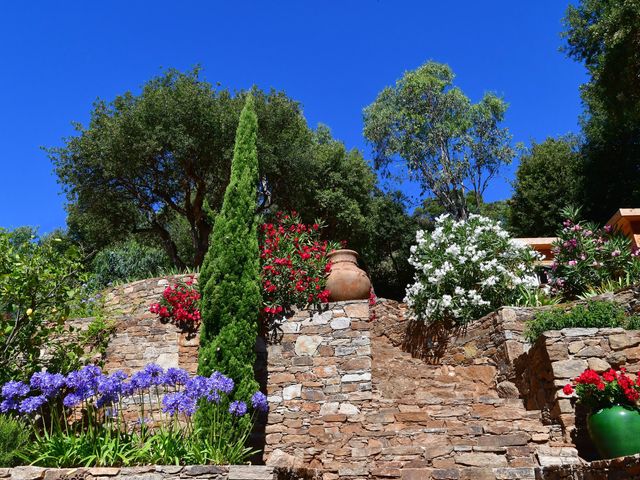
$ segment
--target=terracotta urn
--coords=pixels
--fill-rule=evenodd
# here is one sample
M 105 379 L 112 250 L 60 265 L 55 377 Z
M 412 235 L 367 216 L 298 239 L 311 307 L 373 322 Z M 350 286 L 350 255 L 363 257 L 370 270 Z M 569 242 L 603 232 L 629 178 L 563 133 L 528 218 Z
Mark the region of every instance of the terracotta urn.
M 356 251 L 345 249 L 331 251 L 328 255 L 329 260 L 332 265 L 327 281 L 326 287 L 330 292 L 329 301 L 336 301 L 369 299 L 371 283 L 365 272 L 358 267 L 357 259 L 358 255 Z

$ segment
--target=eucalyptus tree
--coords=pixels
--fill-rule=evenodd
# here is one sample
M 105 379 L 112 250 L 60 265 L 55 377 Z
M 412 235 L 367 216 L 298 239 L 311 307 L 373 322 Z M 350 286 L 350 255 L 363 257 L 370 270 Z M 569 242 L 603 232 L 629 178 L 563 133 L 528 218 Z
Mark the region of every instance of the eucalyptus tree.
M 468 197 L 469 191 L 478 209 L 482 203 L 482 196 L 492 178 L 496 176 L 502 166 L 511 162 L 515 152 L 510 144 L 511 136 L 507 128 L 500 127 L 508 106 L 503 99 L 491 93 L 486 93 L 478 103 L 474 103 L 457 87 L 453 85 L 454 74 L 449 66 L 430 61 L 415 70 L 406 72 L 393 86 L 384 88 L 373 103 L 364 109 L 364 135 L 373 145 L 375 166 L 387 173 L 392 162 L 399 158 L 403 160 L 411 178 L 419 182 L 423 192 L 436 198 L 446 211 L 461 219 L 467 218 L 469 212 Z

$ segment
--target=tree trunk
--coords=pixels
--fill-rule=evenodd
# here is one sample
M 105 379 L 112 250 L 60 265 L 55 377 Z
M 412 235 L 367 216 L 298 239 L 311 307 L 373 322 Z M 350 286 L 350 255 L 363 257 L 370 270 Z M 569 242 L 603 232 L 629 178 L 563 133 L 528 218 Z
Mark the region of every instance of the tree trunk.
M 182 271 L 186 269 L 186 265 L 183 260 L 179 256 L 177 247 L 175 243 L 172 239 L 168 231 L 157 222 L 155 220 L 153 223 L 153 228 L 158 234 L 162 240 L 162 244 L 164 248 L 170 259 L 176 268 Z

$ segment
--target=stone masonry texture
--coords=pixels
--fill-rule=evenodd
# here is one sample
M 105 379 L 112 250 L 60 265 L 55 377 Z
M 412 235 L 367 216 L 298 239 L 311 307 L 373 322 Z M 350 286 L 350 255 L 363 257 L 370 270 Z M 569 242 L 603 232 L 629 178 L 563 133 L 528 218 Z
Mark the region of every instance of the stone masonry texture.
M 380 299 L 373 308 L 365 301 L 329 303 L 323 311 L 299 311 L 283 323 L 274 341 L 257 341 L 259 361 L 255 371 L 267 390 L 270 406 L 264 434 L 264 460 L 271 468 L 310 468 L 326 480 L 341 478 L 489 480 L 547 478 L 551 480 L 599 478 L 630 478 L 639 459 L 597 463 L 584 429 L 585 414 L 562 394 L 561 387 L 587 367 L 598 370 L 625 365 L 633 375 L 640 370 L 640 332 L 611 329 L 569 329 L 545 333 L 533 346 L 523 339 L 524 325 L 541 309 L 503 308 L 478 320 L 452 335 L 407 321 L 405 304 Z M 166 285 L 175 282 L 175 278 L 150 279 L 116 287 L 105 293 L 105 311 L 119 325 L 106 353 L 106 369 L 137 370 L 149 362 L 196 371 L 198 336 L 161 322 L 147 310 L 151 303 L 158 301 Z M 622 304 L 630 311 L 639 311 L 640 292 L 632 289 L 606 297 Z
M 307 469 L 284 469 L 262 466 L 243 465 L 221 466 L 206 465 L 184 466 L 152 466 L 121 468 L 73 468 L 63 469 L 32 467 L 18 467 L 11 469 L 0 469 L 0 478 L 15 480 L 116 480 L 124 479 L 137 480 L 175 480 L 180 479 L 203 480 L 315 480 L 319 478 L 317 473 Z

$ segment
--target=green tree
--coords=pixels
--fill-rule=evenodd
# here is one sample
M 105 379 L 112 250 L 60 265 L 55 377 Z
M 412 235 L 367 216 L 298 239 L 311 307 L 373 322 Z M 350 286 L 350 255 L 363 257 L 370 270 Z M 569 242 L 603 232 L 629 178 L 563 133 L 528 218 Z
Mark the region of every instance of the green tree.
M 42 240 L 32 236 L 26 236 L 26 231 L 36 232 L 28 227 L 19 229 L 15 233 L 0 229 L 0 384 L 12 379 L 28 379 L 31 374 L 56 362 L 57 341 L 46 357 L 40 352 L 53 336 L 63 333 L 65 320 L 69 314 L 71 302 L 77 294 L 81 277 L 82 265 L 79 252 L 76 248 L 62 249 L 58 244 L 63 242 L 54 236 Z
M 211 245 L 206 255 L 199 279 L 202 298 L 201 308 L 202 320 L 198 370 L 201 375 L 209 376 L 215 370 L 230 376 L 236 383 L 236 398 L 246 400 L 259 388 L 254 376 L 255 344 L 258 331 L 257 321 L 261 304 L 259 277 L 260 269 L 256 211 L 258 175 L 258 153 L 256 145 L 258 126 L 253 97 L 248 96 L 238 124 L 230 181 L 225 192 L 221 212 L 216 216 Z M 213 411 L 204 404 L 199 413 L 199 425 L 206 430 L 211 424 L 209 417 Z
M 562 34 L 566 40 L 565 51 L 569 57 L 585 64 L 591 79 L 581 87 L 583 102 L 586 108 L 583 123 L 585 142 L 582 150 L 584 155 L 584 192 L 585 214 L 595 221 L 606 221 L 614 211 L 621 207 L 632 207 L 640 204 L 640 183 L 638 177 L 640 162 L 640 0 L 616 0 L 612 1 L 582 0 L 578 4 L 569 6 L 564 20 L 565 30 Z
M 534 143 L 521 157 L 513 186 L 514 192 L 511 202 L 510 217 L 511 231 L 518 236 L 530 237 L 555 235 L 564 218 L 562 212 L 566 207 L 579 205 L 582 198 L 582 183 L 580 144 L 578 138 L 574 136 L 556 138 L 548 138 L 541 143 Z
M 68 139 L 62 147 L 49 150 L 60 180 L 68 194 L 69 230 L 90 251 L 96 252 L 110 244 L 122 242 L 133 236 L 138 243 L 163 248 L 176 268 L 199 266 L 207 249 L 215 215 L 220 209 L 225 188 L 228 183 L 235 131 L 247 92 L 241 91 L 234 95 L 224 89 L 216 89 L 201 79 L 199 70 L 184 73 L 172 70 L 146 83 L 139 95 L 126 93 L 109 103 L 100 100 L 95 104 L 88 128 L 76 125 L 79 134 Z M 347 150 L 342 143 L 333 139 L 328 128 L 321 125 L 314 131 L 308 127 L 299 104 L 280 92 L 266 93 L 254 88 L 252 92 L 259 121 L 257 144 L 260 161 L 259 199 L 258 212 L 268 215 L 279 209 L 298 211 L 306 222 L 322 217 L 329 226 L 327 234 L 358 247 L 366 238 L 366 209 L 377 178 L 358 150 Z
M 380 297 L 402 300 L 405 294 L 406 287 L 411 281 L 413 277 L 413 269 L 408 262 L 410 247 L 414 243 L 417 230 L 428 227 L 429 222 L 419 215 L 408 215 L 407 210 L 406 200 L 399 191 L 385 192 L 376 190 L 367 209 L 367 237 L 365 242 L 358 248 L 361 254 L 361 260 L 371 279 L 376 293 Z
M 411 177 L 420 182 L 423 192 L 433 195 L 443 207 L 457 218 L 465 219 L 469 211 L 467 193 L 472 191 L 476 207 L 480 206 L 483 194 L 491 179 L 496 176 L 502 166 L 512 160 L 514 153 L 509 143 L 511 138 L 507 129 L 499 126 L 503 119 L 507 106 L 501 98 L 488 93 L 475 105 L 458 87 L 453 86 L 454 74 L 448 66 L 430 61 L 413 71 L 407 71 L 394 87 L 387 87 L 380 93 L 375 101 L 364 110 L 364 135 L 374 146 L 376 168 L 387 168 L 397 155 L 403 159 Z

